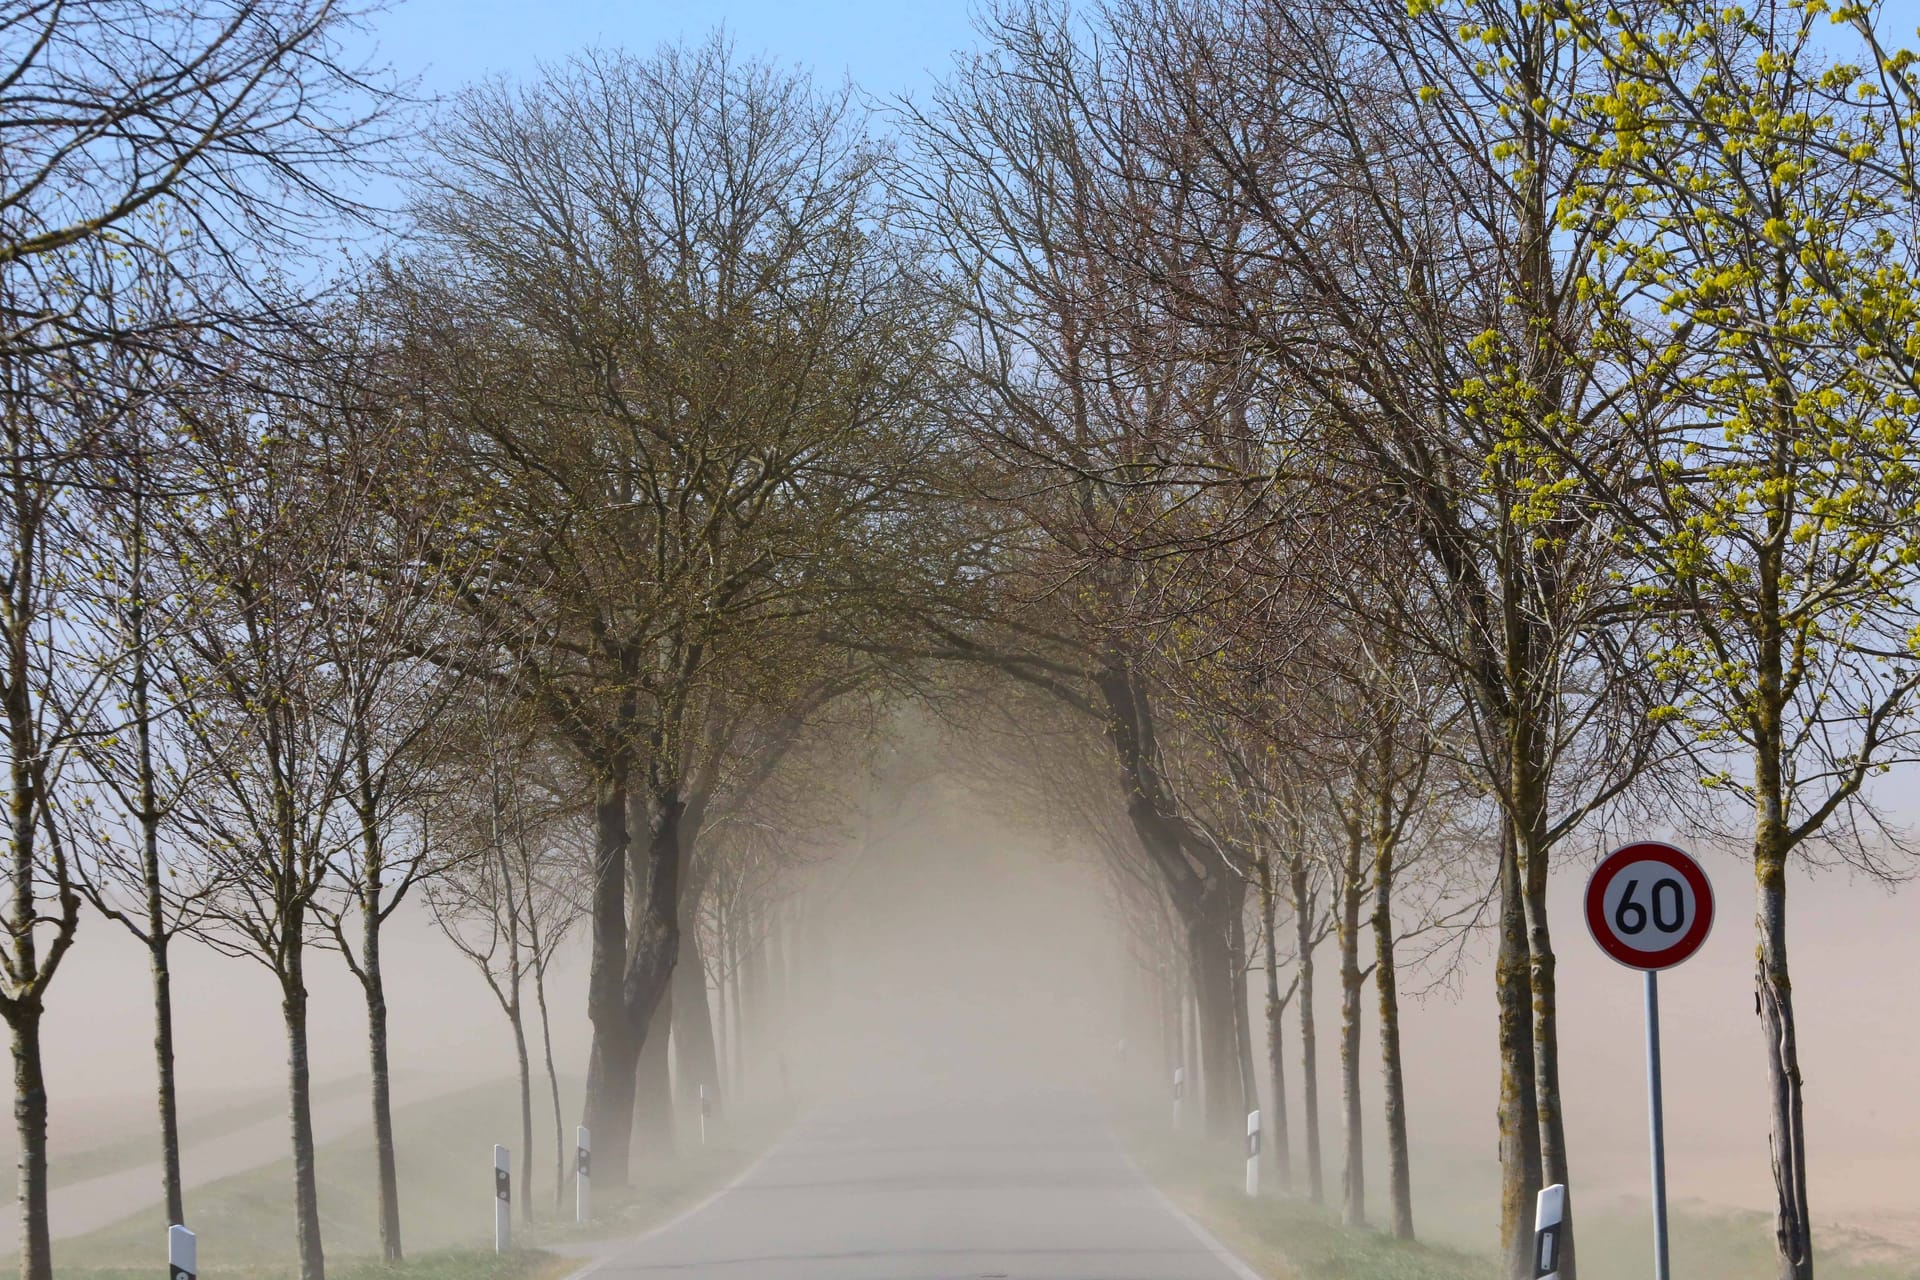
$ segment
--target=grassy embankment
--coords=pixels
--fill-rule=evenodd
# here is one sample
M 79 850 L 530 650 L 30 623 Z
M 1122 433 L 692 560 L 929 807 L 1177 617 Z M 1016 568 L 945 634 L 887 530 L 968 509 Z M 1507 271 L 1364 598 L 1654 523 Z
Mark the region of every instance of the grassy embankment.
M 1277 1280 L 1482 1280 L 1499 1273 L 1492 1252 L 1396 1240 L 1383 1233 L 1342 1227 L 1337 1211 L 1314 1207 L 1303 1199 L 1271 1195 L 1253 1201 L 1244 1196 L 1238 1145 L 1175 1139 L 1142 1122 L 1128 1127 L 1126 1144 L 1140 1166 L 1170 1198 L 1261 1274 Z M 1770 1219 L 1762 1213 L 1722 1211 L 1687 1205 L 1674 1211 L 1670 1235 L 1673 1272 L 1693 1280 L 1749 1280 L 1774 1272 Z M 1651 1271 L 1650 1214 L 1621 1207 L 1585 1211 L 1578 1220 L 1582 1280 L 1642 1280 Z M 1859 1232 L 1833 1227 L 1817 1233 L 1821 1274 L 1829 1280 L 1920 1280 L 1920 1253 Z M 1416 1226 L 1423 1208 L 1446 1194 L 1437 1188 L 1423 1201 L 1416 1192 Z M 1492 1221 L 1490 1205 L 1470 1207 L 1474 1220 Z M 1328 1166 L 1330 1192 L 1337 1165 L 1337 1156 Z M 1464 1206 L 1449 1204 L 1445 1212 L 1458 1215 Z
M 565 1186 L 561 1209 L 554 1204 L 554 1160 L 549 1129 L 535 1175 L 535 1221 L 529 1225 L 516 1204 L 515 1254 L 492 1254 L 492 1142 L 518 1138 L 517 1092 L 505 1082 L 463 1090 L 398 1109 L 395 1116 L 407 1265 L 396 1269 L 379 1264 L 371 1139 L 366 1133 L 322 1145 L 317 1154 L 322 1224 L 331 1277 L 360 1280 L 554 1280 L 579 1266 L 578 1260 L 546 1252 L 541 1246 L 624 1237 L 684 1210 L 743 1169 L 780 1132 L 781 1117 L 750 1113 L 736 1124 L 718 1125 L 708 1148 L 684 1142 L 678 1159 L 638 1163 L 632 1188 L 624 1197 L 597 1188 L 595 1224 L 574 1225 L 571 1181 Z M 188 1191 L 188 1218 L 197 1235 L 202 1275 L 249 1280 L 289 1280 L 298 1273 L 292 1248 L 291 1161 L 282 1160 Z M 165 1237 L 164 1214 L 153 1207 L 85 1236 L 55 1242 L 55 1263 L 61 1277 L 102 1280 L 153 1274 Z

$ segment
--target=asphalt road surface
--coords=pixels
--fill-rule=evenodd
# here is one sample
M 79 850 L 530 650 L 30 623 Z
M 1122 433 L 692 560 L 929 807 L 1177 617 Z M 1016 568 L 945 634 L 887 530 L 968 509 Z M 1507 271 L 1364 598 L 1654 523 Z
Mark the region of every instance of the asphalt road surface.
M 815 1112 L 738 1182 L 688 1215 L 604 1258 L 590 1280 L 1170 1280 L 1256 1280 L 1247 1270 L 1160 1196 L 1127 1160 L 1091 1100 L 1070 1095 L 1012 1097 L 944 1105 L 913 1099 L 868 1100 Z

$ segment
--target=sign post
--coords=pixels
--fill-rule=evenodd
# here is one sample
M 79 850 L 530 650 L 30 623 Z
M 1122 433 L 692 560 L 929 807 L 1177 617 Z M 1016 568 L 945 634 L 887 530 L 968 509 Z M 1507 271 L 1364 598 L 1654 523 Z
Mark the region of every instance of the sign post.
M 1173 1073 L 1172 1096 L 1172 1108 L 1173 1128 L 1177 1134 L 1181 1128 L 1182 1101 L 1184 1092 L 1185 1074 L 1183 1067 L 1176 1067 Z
M 1659 1031 L 1658 972 L 1684 962 L 1698 950 L 1711 930 L 1715 908 L 1710 882 L 1696 861 L 1682 850 L 1659 842 L 1638 842 L 1616 850 L 1599 864 L 1588 883 L 1585 901 L 1587 923 L 1598 946 L 1615 961 L 1643 972 L 1648 1084 L 1655 1267 L 1656 1280 L 1670 1279 L 1669 1261 L 1663 1105 Z
M 168 1238 L 169 1270 L 170 1280 L 197 1280 L 197 1242 L 195 1233 L 183 1225 L 169 1226 Z
M 511 1220 L 510 1159 L 508 1150 L 505 1146 L 496 1144 L 493 1149 L 494 1159 L 494 1239 L 496 1253 L 507 1253 L 510 1248 Z
M 1249 1197 L 1257 1197 L 1259 1193 L 1259 1161 L 1261 1142 L 1261 1113 L 1257 1108 L 1248 1114 L 1246 1123 L 1247 1143 L 1245 1182 L 1245 1194 Z
M 587 1223 L 591 1217 L 590 1135 L 587 1127 L 581 1125 L 577 1130 L 576 1195 L 576 1215 L 578 1223 Z

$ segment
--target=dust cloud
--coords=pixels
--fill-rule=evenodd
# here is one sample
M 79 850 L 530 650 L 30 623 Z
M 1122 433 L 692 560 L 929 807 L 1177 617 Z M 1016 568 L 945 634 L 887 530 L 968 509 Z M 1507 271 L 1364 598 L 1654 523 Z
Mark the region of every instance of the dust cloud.
M 1166 1052 L 1139 996 L 1144 982 L 1095 850 L 1060 844 L 989 786 L 944 778 L 939 740 L 923 741 L 911 784 L 877 787 L 843 841 L 796 875 L 780 1021 L 748 1048 L 737 1079 L 748 1095 L 806 1103 L 866 1099 L 953 1104 L 1023 1088 L 1084 1090 L 1131 1117 L 1164 1105 Z M 1920 896 L 1824 871 L 1793 884 L 1793 931 L 1817 1220 L 1920 1243 L 1920 1092 L 1911 1087 L 1920 1041 L 1913 986 L 1920 967 Z M 1771 1204 L 1763 1084 L 1751 989 L 1750 872 L 1737 858 L 1702 849 L 1721 904 L 1713 935 L 1697 959 L 1663 977 L 1670 1185 L 1677 1203 L 1760 1211 Z M 1497 1080 L 1489 940 L 1478 939 L 1402 980 L 1417 1222 L 1427 1237 L 1487 1248 L 1492 1238 Z M 1568 1122 L 1574 1174 L 1586 1205 L 1632 1211 L 1645 1202 L 1646 1137 L 1640 978 L 1598 955 L 1576 911 L 1586 868 L 1568 858 L 1554 888 Z M 144 957 L 111 923 L 91 918 L 52 994 L 46 1029 L 56 1158 L 150 1136 L 151 1025 Z M 178 1050 L 188 1136 L 226 1111 L 253 1109 L 276 1135 L 285 1063 L 275 986 L 265 971 L 184 941 L 177 950 Z M 398 1102 L 410 1104 L 513 1073 L 507 1022 L 478 978 L 416 909 L 395 924 L 387 957 Z M 335 958 L 315 955 L 310 977 L 322 1141 L 364 1128 L 364 1018 L 357 986 Z M 554 1029 L 572 1126 L 587 1049 L 584 945 L 576 938 L 556 968 Z M 1340 1166 L 1335 966 L 1328 958 L 1319 988 L 1321 1123 L 1330 1185 Z M 1378 1197 L 1386 1153 L 1378 1141 L 1377 1054 L 1370 997 L 1363 1045 L 1370 1174 Z M 1298 1033 L 1290 1011 L 1286 1029 L 1296 1162 L 1301 1134 Z M 1256 973 L 1250 1011 L 1264 1080 L 1264 1012 Z

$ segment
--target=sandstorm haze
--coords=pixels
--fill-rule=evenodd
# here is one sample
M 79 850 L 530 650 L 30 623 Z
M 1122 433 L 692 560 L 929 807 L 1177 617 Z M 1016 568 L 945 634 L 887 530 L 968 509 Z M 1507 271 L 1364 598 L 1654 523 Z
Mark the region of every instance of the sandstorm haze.
M 915 1103 L 956 1109 L 1034 1088 L 1091 1094 L 1123 1115 L 1160 1114 L 1166 1107 L 1166 1047 L 1150 1021 L 1147 988 L 1097 850 L 1060 837 L 1061 819 L 1033 798 L 1028 764 L 917 716 L 907 716 L 855 764 L 859 801 L 794 876 L 794 905 L 806 923 L 789 945 L 791 991 L 776 1043 L 741 1064 L 754 1095 L 790 1092 L 801 1109 L 852 1103 L 884 1114 Z M 1920 1104 L 1906 1085 L 1920 1030 L 1895 1015 L 1905 974 L 1920 971 L 1914 890 L 1863 882 L 1842 872 L 1805 877 L 1801 990 L 1817 994 L 1807 1072 L 1823 1221 L 1906 1241 L 1920 1232 L 1910 1188 L 1920 1182 Z M 1665 990 L 1671 1192 L 1678 1200 L 1716 1209 L 1766 1209 L 1765 1133 L 1749 1121 L 1764 1088 L 1740 1054 L 1753 1035 L 1741 891 L 1749 869 L 1732 856 L 1702 852 L 1723 898 L 1714 938 L 1695 964 L 1668 977 Z M 1423 1231 L 1460 1245 L 1485 1247 L 1495 1175 L 1488 945 L 1484 940 L 1406 977 L 1410 1115 Z M 1646 1193 L 1639 983 L 1576 935 L 1563 957 L 1570 1116 L 1588 1186 L 1611 1207 L 1638 1208 Z M 96 945 L 74 969 L 70 1017 L 49 1019 L 48 1060 L 57 1085 L 56 1154 L 150 1129 L 150 1098 L 128 1067 L 150 1050 L 142 993 L 125 978 L 141 958 L 94 924 Z M 394 928 L 394 1063 L 406 1098 L 501 1080 L 514 1066 L 504 1020 L 471 967 L 451 952 L 422 913 L 411 913 Z M 222 1099 L 270 1100 L 282 1086 L 284 1048 L 271 1032 L 278 997 L 268 979 L 214 956 L 185 952 L 177 965 L 183 982 L 217 993 L 178 1010 L 183 1096 L 190 1114 L 217 1111 Z M 329 1083 L 363 1079 L 364 1021 L 347 975 L 323 970 L 315 983 L 315 1074 Z M 474 1161 L 518 1124 L 504 1093 L 487 1113 L 490 1130 L 456 1136 Z M 575 1020 L 560 1019 L 555 1039 L 573 1105 L 587 1039 Z M 570 943 L 555 973 L 563 1007 L 586 979 L 583 947 Z M 1555 908 L 1574 916 L 1585 869 L 1571 866 L 1555 891 Z M 469 1223 L 421 1223 L 423 1235 L 461 1239 Z M 1321 1038 L 1320 1071 L 1331 1081 L 1337 1065 L 1330 1037 Z M 1338 996 L 1335 981 L 1321 974 L 1323 1008 Z M 1384 1167 L 1384 1147 L 1369 1134 L 1369 1158 Z M 359 1120 L 358 1094 L 342 1110 Z
M 11 1061 L 19 1276 L 102 1280 L 167 1262 L 174 1280 L 642 1280 L 665 1271 L 699 1280 L 1627 1280 L 1913 1280 L 1920 1275 L 1920 836 L 1920 64 L 1892 4 L 1715 0 L 1012 0 L 939 21 L 896 6 L 829 14 L 734 0 L 700 22 L 586 6 L 346 7 L 334 0 L 0 0 L 0 1009 Z

